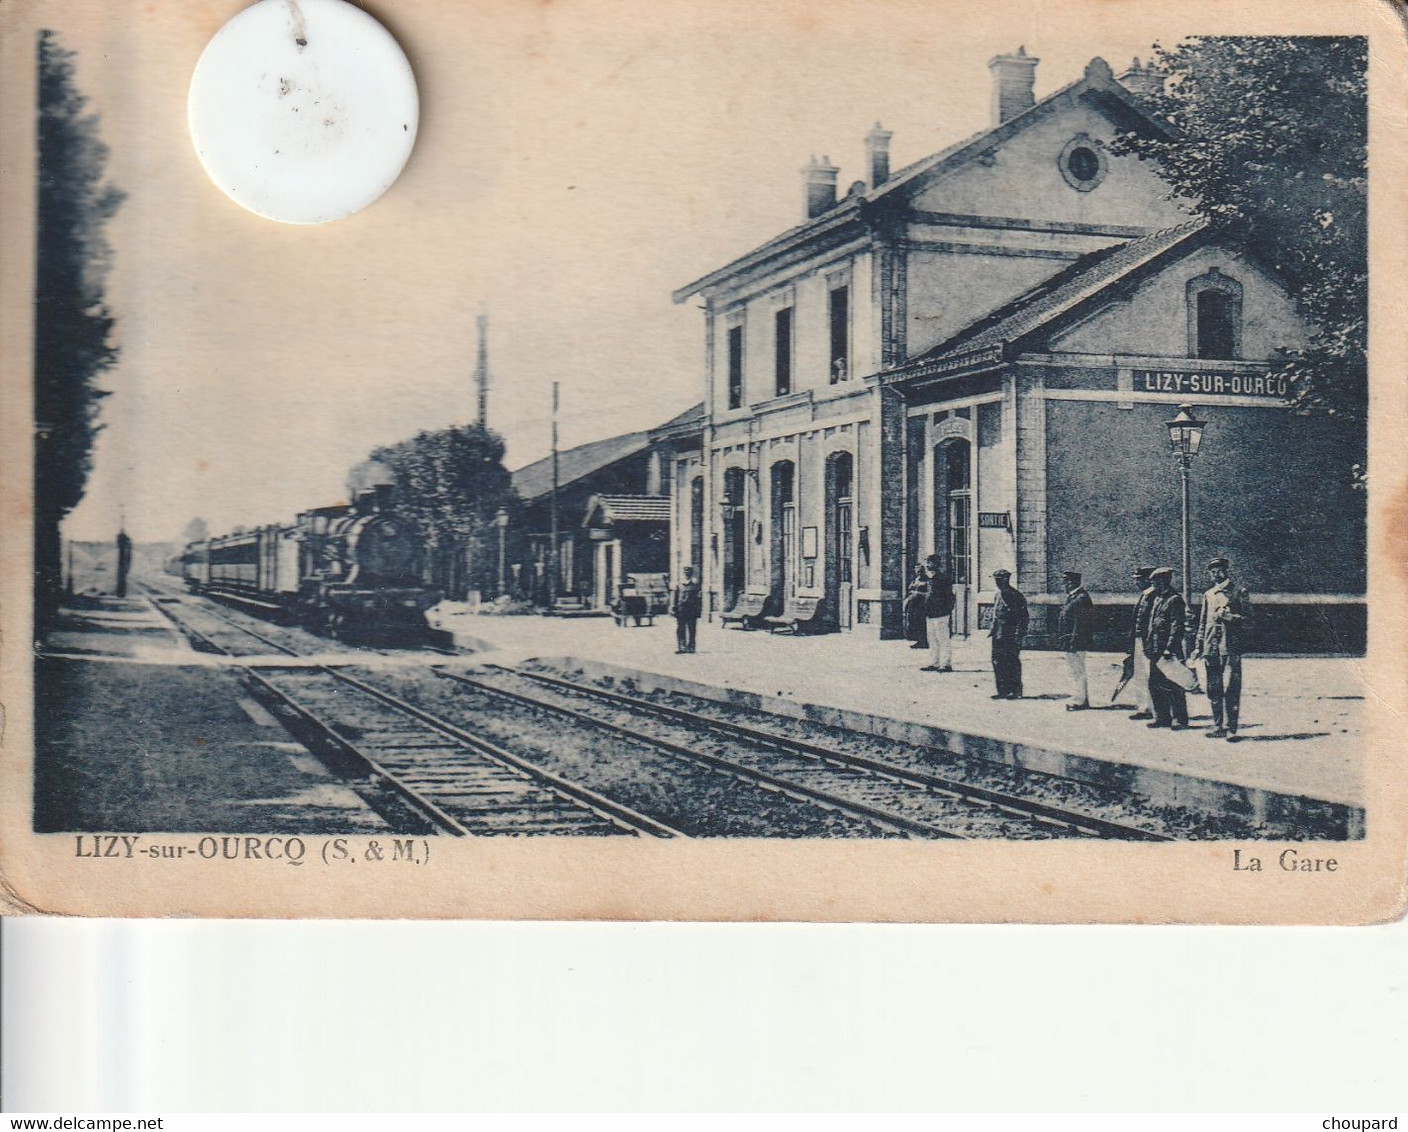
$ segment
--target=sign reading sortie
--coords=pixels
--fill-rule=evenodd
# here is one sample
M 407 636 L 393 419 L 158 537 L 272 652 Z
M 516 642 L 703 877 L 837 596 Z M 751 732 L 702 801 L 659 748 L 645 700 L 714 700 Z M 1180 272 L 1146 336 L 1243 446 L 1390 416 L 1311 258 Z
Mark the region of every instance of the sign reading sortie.
M 1235 395 L 1285 399 L 1289 394 L 1289 379 L 1283 375 L 1239 373 L 1189 372 L 1160 370 L 1133 370 L 1133 389 L 1143 392 L 1173 393 L 1181 395 Z

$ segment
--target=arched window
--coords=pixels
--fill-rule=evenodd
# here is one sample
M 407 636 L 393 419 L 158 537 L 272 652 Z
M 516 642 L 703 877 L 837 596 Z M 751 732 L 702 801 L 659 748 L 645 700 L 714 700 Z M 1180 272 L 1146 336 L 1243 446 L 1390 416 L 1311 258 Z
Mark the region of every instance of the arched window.
M 1188 281 L 1187 288 L 1189 352 L 1192 357 L 1210 359 L 1232 359 L 1241 357 L 1242 284 L 1215 268 Z

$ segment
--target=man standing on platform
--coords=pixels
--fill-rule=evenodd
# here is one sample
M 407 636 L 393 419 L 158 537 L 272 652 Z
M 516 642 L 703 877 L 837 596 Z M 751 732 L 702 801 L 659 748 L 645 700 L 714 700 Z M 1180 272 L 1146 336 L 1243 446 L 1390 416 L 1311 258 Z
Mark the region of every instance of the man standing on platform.
M 676 587 L 672 596 L 671 609 L 677 624 L 677 654 L 695 653 L 696 649 L 697 622 L 702 613 L 702 599 L 700 587 L 695 579 L 693 566 L 684 566 L 681 585 Z
M 931 647 L 930 663 L 922 671 L 953 672 L 950 620 L 955 604 L 955 595 L 951 581 L 940 571 L 938 556 L 929 555 L 923 565 L 927 582 L 924 611 L 926 635 Z
M 1086 663 L 1087 653 L 1093 645 L 1094 629 L 1094 609 L 1091 597 L 1082 584 L 1082 574 L 1069 570 L 1062 575 L 1068 595 L 1060 611 L 1059 631 L 1072 686 L 1071 700 L 1065 705 L 1068 712 L 1089 709 L 1088 683 Z
M 1150 583 L 1151 567 L 1142 567 L 1135 570 L 1133 578 L 1140 595 L 1134 608 L 1131 640 L 1132 674 L 1130 685 L 1135 701 L 1136 711 L 1128 717 L 1133 720 L 1153 720 L 1149 690 L 1149 662 L 1144 646 L 1148 631 L 1149 610 L 1155 590 Z
M 990 631 L 992 643 L 992 661 L 997 693 L 990 698 L 1000 700 L 1016 700 L 1022 697 L 1022 671 L 1020 652 L 1029 621 L 1028 606 L 1025 597 L 1010 584 L 1011 572 L 1002 568 L 992 574 L 998 586 L 992 612 L 992 625 Z
M 1251 615 L 1251 601 L 1248 591 L 1231 580 L 1229 559 L 1219 556 L 1209 563 L 1208 572 L 1214 584 L 1205 593 L 1197 630 L 1194 638 L 1192 660 L 1203 659 L 1206 665 L 1208 694 L 1214 719 L 1214 727 L 1205 733 L 1208 738 L 1225 738 L 1230 742 L 1237 742 L 1242 674 L 1242 663 L 1247 625 Z
M 1189 725 L 1185 691 L 1159 670 L 1159 661 L 1183 658 L 1186 609 L 1184 599 L 1172 586 L 1173 570 L 1162 566 L 1151 573 L 1154 589 L 1148 612 L 1148 632 L 1144 645 L 1150 668 L 1149 691 L 1155 719 L 1146 726 L 1153 728 L 1185 729 Z

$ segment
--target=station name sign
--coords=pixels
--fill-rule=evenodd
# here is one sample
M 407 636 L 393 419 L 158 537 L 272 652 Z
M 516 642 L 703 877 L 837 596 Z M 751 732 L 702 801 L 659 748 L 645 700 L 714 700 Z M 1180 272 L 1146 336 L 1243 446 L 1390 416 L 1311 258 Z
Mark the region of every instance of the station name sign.
M 1285 399 L 1289 394 L 1289 379 L 1283 375 L 1239 373 L 1193 372 L 1162 370 L 1133 370 L 1133 385 L 1135 390 L 1141 392 L 1175 393 L 1181 395 L 1233 395 Z

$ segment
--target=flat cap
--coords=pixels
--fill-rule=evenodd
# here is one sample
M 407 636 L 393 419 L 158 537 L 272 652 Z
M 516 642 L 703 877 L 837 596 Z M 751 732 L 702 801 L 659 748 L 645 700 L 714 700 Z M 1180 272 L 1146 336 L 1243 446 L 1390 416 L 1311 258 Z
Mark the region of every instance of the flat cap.
M 1219 568 L 1228 569 L 1230 565 L 1229 559 L 1225 557 L 1216 557 L 1207 562 L 1208 569 Z
M 1165 567 L 1154 568 L 1150 573 L 1151 579 L 1164 578 L 1172 579 L 1173 575 L 1173 568 Z
M 1004 569 L 999 569 L 993 572 L 992 577 L 997 578 L 1009 578 L 1012 576 L 1011 571 Z
M 1154 568 L 1145 566 L 1135 569 L 1133 575 L 1136 578 L 1148 578 L 1152 573 Z

